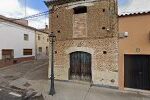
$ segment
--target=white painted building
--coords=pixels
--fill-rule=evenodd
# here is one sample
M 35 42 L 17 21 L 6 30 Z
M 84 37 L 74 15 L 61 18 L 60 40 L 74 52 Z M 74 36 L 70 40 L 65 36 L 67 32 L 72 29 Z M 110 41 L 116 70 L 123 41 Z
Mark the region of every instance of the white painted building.
M 4 58 L 2 57 L 3 51 L 12 50 L 13 54 L 13 58 L 31 57 L 35 56 L 35 30 L 30 29 L 26 27 L 21 26 L 13 23 L 7 22 L 0 22 L 0 59 Z M 24 54 L 25 51 L 23 50 L 28 49 L 32 50 L 32 54 Z M 24 38 L 27 36 L 27 39 Z
M 35 48 L 36 50 L 35 43 L 36 45 L 35 37 L 36 33 L 35 35 L 37 29 L 36 29 L 32 27 L 28 26 L 28 22 L 24 20 L 16 20 L 4 17 L 5 16 L 0 16 L 0 61 L 12 60 L 17 59 L 17 60 L 22 59 L 34 59 L 35 55 Z
M 2 67 L 9 64 L 5 64 L 7 63 L 11 64 L 11 63 L 24 61 L 29 60 L 37 59 L 38 51 L 41 47 L 42 49 L 41 53 L 48 54 L 48 48 L 49 44 L 48 37 L 48 33 L 37 29 L 32 27 L 28 26 L 28 22 L 27 22 L 24 20 L 16 20 L 8 18 L 5 17 L 0 15 L 0 67 Z M 37 38 L 39 35 L 39 34 L 42 36 L 40 40 Z

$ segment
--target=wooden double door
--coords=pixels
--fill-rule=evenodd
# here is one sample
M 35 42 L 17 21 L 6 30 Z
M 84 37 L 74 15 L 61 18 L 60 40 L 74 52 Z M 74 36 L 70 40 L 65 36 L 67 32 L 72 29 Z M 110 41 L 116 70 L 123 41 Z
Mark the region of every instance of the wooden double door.
M 91 72 L 91 54 L 85 52 L 81 52 L 77 51 L 78 52 L 74 52 L 70 54 L 70 73 L 69 78 L 72 80 L 78 80 L 87 81 L 91 81 L 92 77 Z

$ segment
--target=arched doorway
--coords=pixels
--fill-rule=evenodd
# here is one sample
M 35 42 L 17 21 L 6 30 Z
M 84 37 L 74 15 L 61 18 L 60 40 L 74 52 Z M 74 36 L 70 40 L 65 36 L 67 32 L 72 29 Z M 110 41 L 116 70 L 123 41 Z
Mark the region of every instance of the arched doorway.
M 72 80 L 79 80 L 86 81 L 90 81 L 92 80 L 91 67 L 91 54 L 84 52 L 79 51 L 71 53 L 70 54 L 70 72 L 69 79 Z

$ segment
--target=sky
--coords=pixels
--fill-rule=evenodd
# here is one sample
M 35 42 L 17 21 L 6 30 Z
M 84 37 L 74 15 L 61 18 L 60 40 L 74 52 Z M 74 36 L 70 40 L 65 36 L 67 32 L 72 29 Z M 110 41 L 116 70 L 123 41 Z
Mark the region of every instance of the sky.
M 26 2 L 25 4 L 25 0 L 0 0 L 1 1 L 0 6 L 0 15 L 7 16 L 5 17 L 18 18 L 24 18 L 24 17 L 40 13 L 48 10 L 49 9 L 45 6 L 44 1 L 45 0 L 26 0 Z M 48 15 L 43 16 L 32 19 L 29 19 L 29 26 L 31 26 L 37 28 L 44 28 L 46 24 L 47 26 L 48 22 Z M 26 4 L 26 6 L 24 5 Z
M 119 14 L 126 13 L 141 12 L 146 11 L 150 11 L 150 0 L 118 0 L 118 2 L 119 8 L 118 6 L 119 13 L 118 11 Z
M 26 2 L 25 4 L 25 0 L 1 0 L 0 7 L 0 15 L 3 15 L 7 17 L 18 18 L 23 18 L 23 17 L 39 13 L 43 12 L 48 10 L 49 9 L 45 6 L 44 1 L 45 0 L 26 0 Z M 119 14 L 126 13 L 138 12 L 145 11 L 150 11 L 150 0 L 118 0 L 118 12 Z M 32 19 L 29 20 L 29 25 L 37 28 L 44 28 L 48 23 L 48 16 L 46 15 L 44 16 Z

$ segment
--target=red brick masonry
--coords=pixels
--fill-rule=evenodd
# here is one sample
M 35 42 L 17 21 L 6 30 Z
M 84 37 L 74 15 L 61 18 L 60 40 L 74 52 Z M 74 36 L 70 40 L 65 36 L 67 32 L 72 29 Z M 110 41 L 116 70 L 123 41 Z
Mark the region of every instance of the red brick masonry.
M 17 58 L 9 60 L 0 60 L 0 68 L 4 67 L 15 64 L 26 61 L 34 60 L 36 58 L 33 56 L 31 57 L 29 57 Z

